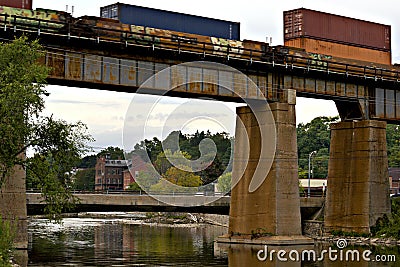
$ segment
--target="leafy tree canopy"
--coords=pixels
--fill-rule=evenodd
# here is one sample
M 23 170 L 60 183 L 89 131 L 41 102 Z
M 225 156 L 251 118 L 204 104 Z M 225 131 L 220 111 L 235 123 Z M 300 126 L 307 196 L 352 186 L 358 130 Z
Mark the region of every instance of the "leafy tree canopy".
M 304 124 L 302 123 L 298 124 L 297 129 L 298 158 L 299 162 L 299 178 L 307 178 L 308 174 L 308 170 L 309 156 L 312 151 L 318 152 L 312 157 L 313 175 L 316 178 L 326 178 L 328 173 L 329 150 L 330 142 L 330 124 L 338 121 L 339 117 L 316 117 L 311 122 Z
M 232 177 L 232 172 L 228 172 L 230 173 L 226 173 L 220 176 L 218 179 L 217 187 L 219 191 L 224 193 L 229 192 L 231 191 Z
M 40 63 L 44 55 L 42 48 L 37 41 L 29 42 L 26 37 L 21 37 L 10 43 L 0 43 L 0 182 L 0 186 L 8 179 L 12 179 L 15 166 L 21 165 L 27 168 L 27 175 L 33 184 L 41 189 L 47 205 L 46 210 L 51 218 L 57 218 L 64 207 L 68 207 L 76 201 L 70 192 L 71 178 L 71 169 L 83 155 L 89 151 L 86 144 L 94 139 L 87 133 L 87 127 L 81 122 L 71 124 L 51 117 L 46 117 L 41 114 L 44 108 L 44 98 L 47 94 L 45 89 L 46 79 L 51 69 Z M 24 153 L 28 148 L 35 155 L 30 158 L 25 158 Z
M 400 167 L 400 126 L 398 125 L 387 125 L 387 133 L 386 131 L 387 139 L 387 148 L 389 167 Z
M 210 132 L 198 131 L 191 135 L 187 134 L 183 134 L 179 131 L 173 131 L 162 141 L 161 141 L 155 137 L 151 140 L 145 140 L 135 145 L 134 153 L 142 157 L 144 160 L 149 159 L 159 173 L 163 176 L 172 165 L 167 158 L 178 156 L 177 152 L 182 154 L 188 159 L 193 161 L 199 159 L 201 155 L 204 162 L 200 162 L 201 165 L 208 166 L 204 169 L 195 173 L 197 175 L 201 177 L 202 185 L 206 185 L 218 179 L 218 178 L 225 170 L 229 171 L 233 170 L 231 166 L 233 139 L 226 132 L 213 134 Z M 207 138 L 212 140 L 216 148 L 216 152 L 215 159 L 211 152 L 214 148 L 210 147 L 210 143 L 202 143 L 204 147 L 203 151 L 207 154 L 200 155 L 199 144 Z

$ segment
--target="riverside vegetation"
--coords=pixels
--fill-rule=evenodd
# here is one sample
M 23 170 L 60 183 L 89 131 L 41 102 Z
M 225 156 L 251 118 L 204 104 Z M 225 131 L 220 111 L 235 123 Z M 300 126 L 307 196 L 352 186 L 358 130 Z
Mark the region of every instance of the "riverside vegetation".
M 13 242 L 16 231 L 12 224 L 8 221 L 4 220 L 0 216 L 0 266 L 11 266 L 10 262 L 12 255 Z
M 80 158 L 90 150 L 86 144 L 94 139 L 88 134 L 86 125 L 80 122 L 71 124 L 59 119 L 55 119 L 52 115 L 48 116 L 42 115 L 45 107 L 45 97 L 49 95 L 45 89 L 46 79 L 52 70 L 40 62 L 45 56 L 42 46 L 36 41 L 29 41 L 27 37 L 22 36 L 9 43 L 0 43 L 0 195 L 2 186 L 8 182 L 12 183 L 15 168 L 20 166 L 24 168 L 37 188 L 41 190 L 46 203 L 46 211 L 50 219 L 60 221 L 63 208 L 73 205 L 77 201 L 70 190 L 72 181 L 70 171 Z M 14 231 L 12 225 L 15 225 L 15 221 L 0 220 L 0 258 L 3 266 L 9 265 L 8 261 L 11 256 L 10 252 L 13 246 Z M 12 213 L 12 207 L 1 204 L 0 209 L 0 216 Z M 32 156 L 24 156 L 28 148 Z

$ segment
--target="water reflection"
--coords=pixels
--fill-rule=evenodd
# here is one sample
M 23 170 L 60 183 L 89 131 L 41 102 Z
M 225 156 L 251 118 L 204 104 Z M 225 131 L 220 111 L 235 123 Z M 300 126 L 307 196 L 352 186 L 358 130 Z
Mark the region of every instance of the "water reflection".
M 124 266 L 132 266 L 132 264 L 175 266 L 227 266 L 227 258 L 218 258 L 213 255 L 213 240 L 226 232 L 226 228 L 214 226 L 194 227 L 165 227 L 130 224 L 115 220 L 101 220 L 65 219 L 63 225 L 46 224 L 46 220 L 33 220 L 29 226 L 29 230 L 32 238 L 29 251 L 29 266 L 109 266 L 113 265 Z
M 270 267 L 283 266 L 298 267 L 302 266 L 313 267 L 338 267 L 347 266 L 351 267 L 384 266 L 400 266 L 400 247 L 396 247 L 356 246 L 349 246 L 343 249 L 339 249 L 334 244 L 318 243 L 314 245 L 300 246 L 256 246 L 232 244 L 216 244 L 214 251 L 215 255 L 227 255 L 229 267 L 250 266 L 266 266 Z M 279 252 L 282 260 L 277 259 Z
M 277 266 L 310 267 L 369 266 L 400 266 L 397 262 L 381 262 L 373 261 L 377 255 L 394 255 L 399 261 L 400 257 L 400 247 L 356 247 L 348 246 L 342 250 L 344 257 L 348 251 L 357 250 L 360 256 L 360 260 L 345 261 L 345 258 L 332 261 L 326 253 L 323 260 L 316 260 L 292 261 L 289 257 L 301 257 L 303 250 L 315 251 L 317 259 L 321 257 L 321 252 L 330 248 L 339 251 L 337 247 L 327 244 L 319 244 L 308 246 L 268 246 L 267 251 L 260 251 L 264 246 L 255 246 L 228 244 L 214 244 L 215 238 L 227 232 L 226 228 L 215 226 L 193 227 L 166 227 L 142 225 L 128 220 L 113 220 L 69 218 L 64 220 L 64 225 L 50 224 L 45 220 L 36 219 L 31 221 L 28 228 L 30 233 L 29 258 L 28 266 L 169 266 L 223 266 L 236 267 L 249 266 L 253 267 L 264 266 L 273 267 Z M 371 251 L 370 262 L 363 260 L 360 255 L 367 250 Z M 290 260 L 285 262 L 278 260 L 277 254 L 280 250 L 285 251 L 282 255 Z M 271 261 L 269 257 L 271 250 L 275 251 Z M 265 261 L 259 258 L 265 256 Z

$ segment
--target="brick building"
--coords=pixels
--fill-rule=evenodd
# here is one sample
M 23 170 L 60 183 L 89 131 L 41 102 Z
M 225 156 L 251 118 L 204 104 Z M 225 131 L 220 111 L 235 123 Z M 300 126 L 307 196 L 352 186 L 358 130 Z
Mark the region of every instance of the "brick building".
M 145 171 L 147 169 L 147 165 L 146 164 L 139 155 L 133 154 L 130 169 L 130 171 L 133 177 L 134 181 L 139 177 L 141 172 Z
M 392 194 L 396 194 L 400 193 L 400 168 L 392 167 L 390 167 L 389 170 L 389 175 L 390 189 L 390 193 Z
M 133 180 L 133 177 L 129 177 L 130 173 L 127 168 L 132 164 L 130 160 L 111 159 L 107 156 L 98 158 L 96 164 L 95 168 L 96 172 L 95 177 L 95 190 L 123 190 L 126 188 L 125 181 L 129 182 Z

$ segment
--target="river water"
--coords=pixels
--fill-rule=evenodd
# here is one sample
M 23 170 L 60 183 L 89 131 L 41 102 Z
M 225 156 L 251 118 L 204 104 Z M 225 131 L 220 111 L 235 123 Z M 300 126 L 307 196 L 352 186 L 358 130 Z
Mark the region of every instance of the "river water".
M 346 250 L 343 250 L 343 258 L 337 253 L 338 258 L 334 260 L 329 259 L 327 254 L 323 261 L 290 261 L 285 262 L 278 260 L 276 253 L 272 255 L 273 259 L 261 259 L 266 255 L 270 256 L 271 251 L 286 250 L 286 259 L 289 255 L 295 257 L 297 253 L 288 253 L 299 251 L 300 256 L 303 249 L 316 250 L 319 256 L 324 248 L 328 250 L 331 245 L 319 244 L 315 246 L 299 247 L 266 247 L 258 246 L 254 247 L 239 245 L 220 245 L 214 244 L 214 238 L 227 233 L 227 228 L 219 226 L 208 225 L 196 226 L 192 225 L 186 226 L 163 226 L 140 224 L 139 218 L 121 219 L 65 218 L 62 225 L 49 223 L 46 219 L 31 219 L 28 228 L 30 239 L 28 253 L 28 266 L 168 266 L 228 266 L 233 267 L 250 266 L 354 266 L 400 266 L 400 258 L 399 247 L 370 248 L 366 247 L 357 248 L 362 258 L 358 260 L 345 261 Z M 375 261 L 375 255 L 392 255 L 396 256 L 396 261 L 379 262 Z M 366 250 L 371 250 L 370 262 L 363 259 L 361 254 Z

